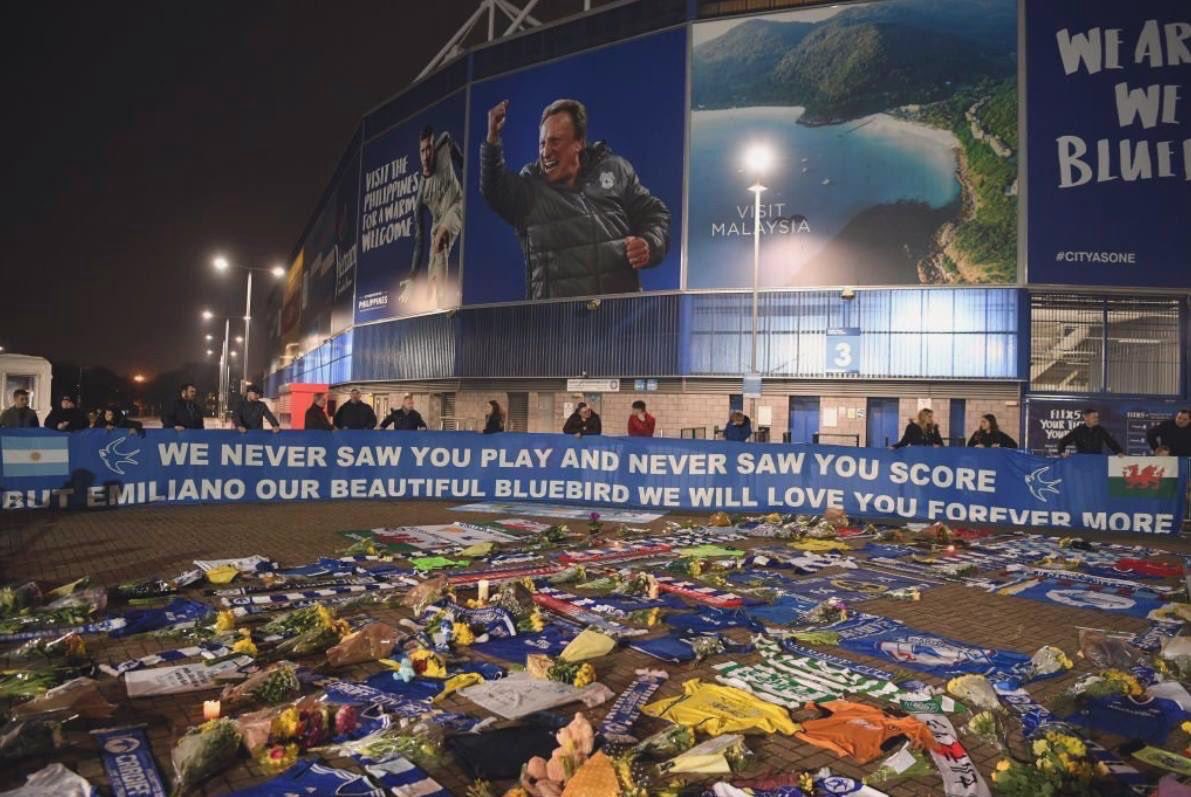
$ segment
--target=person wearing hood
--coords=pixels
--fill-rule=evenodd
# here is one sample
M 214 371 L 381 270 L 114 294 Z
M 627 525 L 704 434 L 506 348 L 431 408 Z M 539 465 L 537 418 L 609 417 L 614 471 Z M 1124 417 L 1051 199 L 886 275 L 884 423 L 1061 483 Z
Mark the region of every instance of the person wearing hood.
M 539 126 L 538 159 L 515 173 L 506 167 L 501 135 L 509 110 L 509 100 L 501 101 L 488 112 L 487 138 L 481 145 L 480 192 L 490 207 L 516 230 L 526 261 L 527 299 L 538 299 L 638 292 L 642 289 L 638 270 L 659 265 L 669 250 L 671 215 L 666 205 L 642 185 L 632 165 L 602 142 L 588 144 L 588 120 L 586 106 L 574 99 L 557 99 L 544 109 Z
M 89 425 L 86 414 L 76 405 L 73 396 L 62 396 L 59 407 L 52 410 L 46 417 L 44 424 L 44 428 L 67 432 L 86 429 Z

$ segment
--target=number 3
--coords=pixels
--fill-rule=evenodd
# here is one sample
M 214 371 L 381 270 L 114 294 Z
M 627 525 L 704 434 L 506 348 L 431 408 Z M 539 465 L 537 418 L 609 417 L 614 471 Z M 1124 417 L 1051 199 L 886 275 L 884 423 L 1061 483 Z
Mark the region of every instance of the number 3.
M 852 351 L 852 345 L 848 342 L 838 342 L 835 346 L 835 355 L 833 363 L 835 367 L 841 368 L 845 368 L 852 364 L 853 360 Z

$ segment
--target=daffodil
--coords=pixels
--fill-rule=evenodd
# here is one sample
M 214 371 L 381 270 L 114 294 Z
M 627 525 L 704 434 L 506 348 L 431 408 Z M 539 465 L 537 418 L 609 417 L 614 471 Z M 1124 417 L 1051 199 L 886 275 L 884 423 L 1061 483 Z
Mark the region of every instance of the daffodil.
M 258 656 L 258 650 L 249 633 L 245 633 L 243 637 L 235 642 L 232 647 L 232 652 L 238 654 L 254 657 Z
M 1040 756 L 1049 751 L 1050 747 L 1048 742 L 1044 739 L 1034 740 L 1032 748 L 1033 753 L 1037 756 Z
M 278 714 L 272 721 L 270 729 L 270 735 L 278 739 L 288 739 L 297 736 L 300 728 L 300 716 L 298 710 L 293 707 L 288 707 Z
M 1008 771 L 1012 765 L 1010 761 L 1006 759 L 1001 759 L 996 765 L 996 770 L 1001 772 Z
M 471 646 L 475 641 L 475 636 L 468 624 L 460 622 L 454 622 L 452 628 L 455 643 L 460 646 Z
M 1184 733 L 1191 734 L 1191 720 L 1181 722 L 1180 728 Z
M 220 633 L 229 631 L 235 628 L 235 614 L 230 610 L 224 610 L 217 613 L 215 624 L 215 630 Z

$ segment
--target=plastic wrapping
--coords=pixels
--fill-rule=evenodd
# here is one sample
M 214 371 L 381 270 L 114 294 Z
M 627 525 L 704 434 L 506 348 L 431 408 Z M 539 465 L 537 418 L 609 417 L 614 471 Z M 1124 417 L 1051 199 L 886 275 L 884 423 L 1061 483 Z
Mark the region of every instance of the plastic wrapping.
M 326 654 L 328 662 L 332 667 L 340 667 L 389 657 L 400 642 L 409 637 L 407 634 L 385 623 L 378 622 L 369 624 L 358 630 L 345 636 L 337 645 L 327 649 Z

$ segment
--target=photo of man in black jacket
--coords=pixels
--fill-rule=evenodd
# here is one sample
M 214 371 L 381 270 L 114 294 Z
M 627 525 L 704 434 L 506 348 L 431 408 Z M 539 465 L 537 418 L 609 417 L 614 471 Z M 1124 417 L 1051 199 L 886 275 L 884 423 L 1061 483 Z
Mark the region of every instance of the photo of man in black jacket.
M 661 264 L 669 248 L 671 215 L 665 204 L 642 185 L 632 165 L 602 142 L 588 143 L 586 107 L 575 99 L 556 99 L 542 113 L 539 133 L 538 160 L 513 173 L 506 167 L 501 138 L 510 103 L 503 100 L 489 111 L 487 139 L 481 145 L 480 191 L 490 207 L 516 230 L 526 261 L 527 298 L 537 299 L 635 292 L 642 290 L 638 270 Z
M 370 430 L 376 428 L 377 420 L 373 407 L 362 401 L 360 390 L 353 388 L 350 392 L 349 400 L 341 405 L 334 416 L 334 425 L 336 429 L 359 430 Z
M 1146 434 L 1147 441 L 1152 451 L 1156 454 L 1183 457 L 1191 456 L 1191 409 L 1179 409 L 1174 417 L 1150 428 Z

